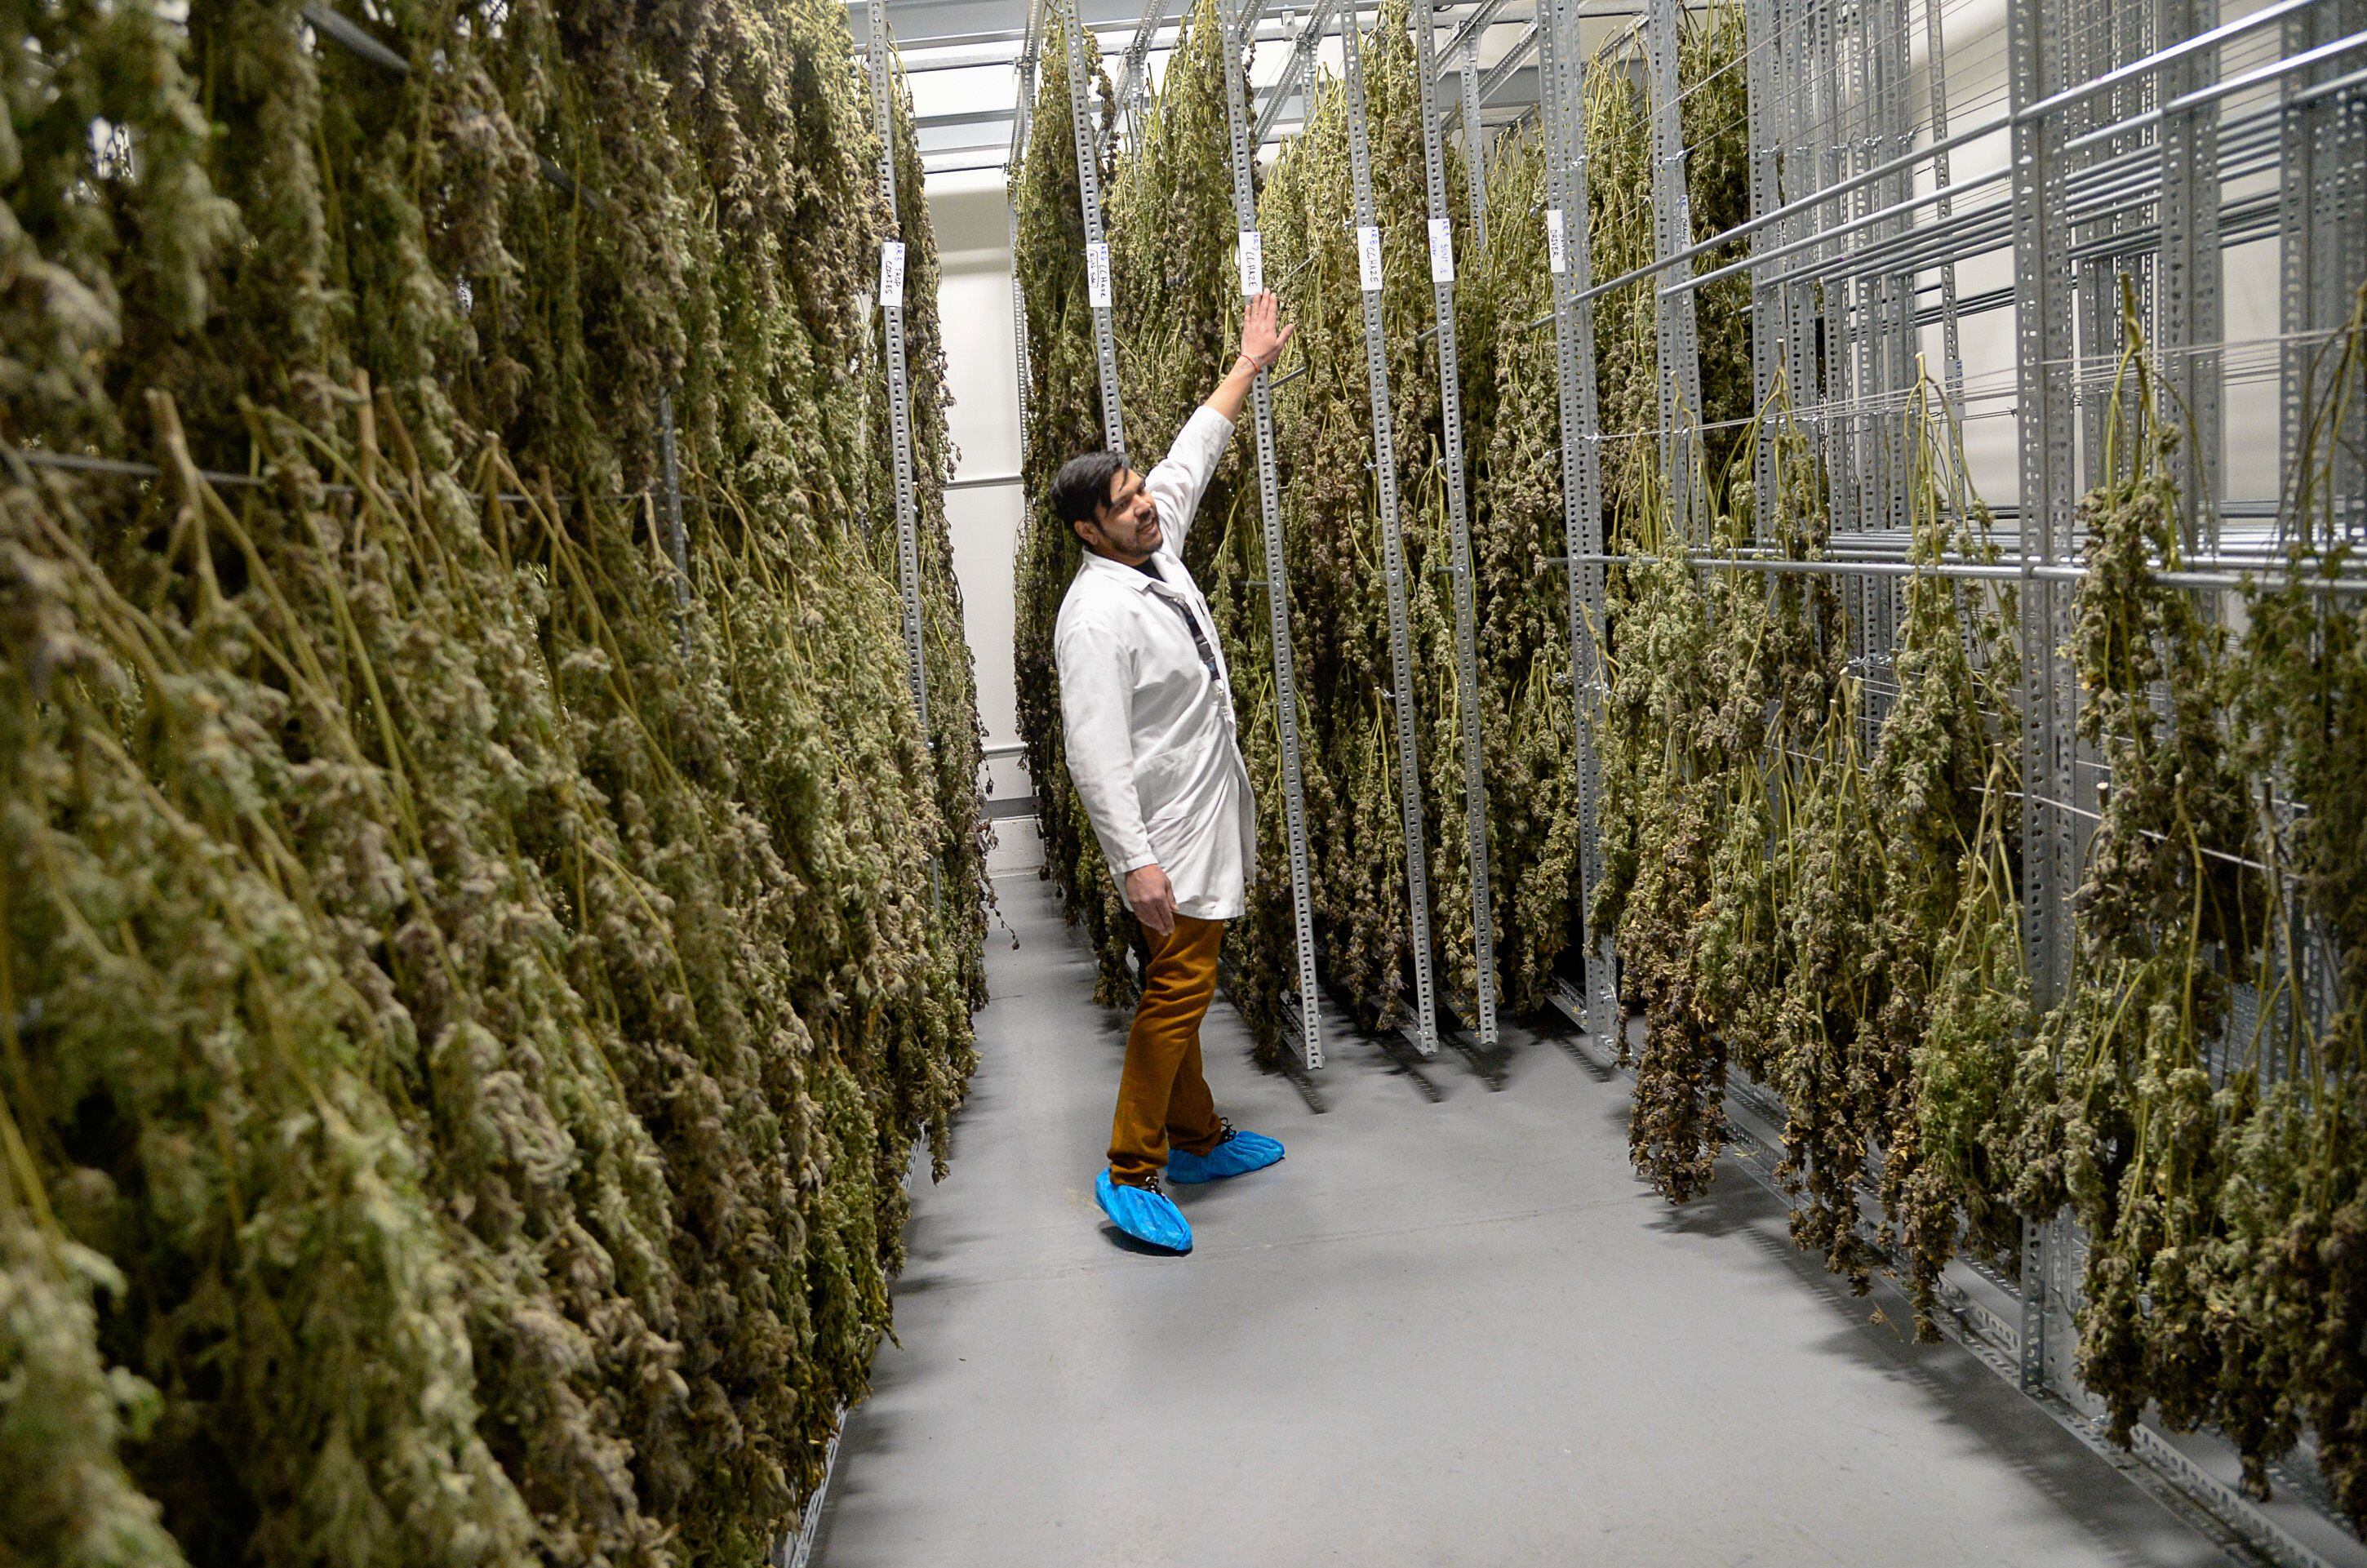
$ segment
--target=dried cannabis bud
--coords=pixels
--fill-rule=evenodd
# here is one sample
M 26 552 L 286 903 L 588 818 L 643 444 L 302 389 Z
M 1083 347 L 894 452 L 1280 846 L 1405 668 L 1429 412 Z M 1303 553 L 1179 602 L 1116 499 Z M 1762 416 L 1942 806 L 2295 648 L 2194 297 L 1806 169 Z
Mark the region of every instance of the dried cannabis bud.
M 868 100 L 837 7 L 790 4 L 375 8 L 369 27 L 415 69 L 398 78 L 314 37 L 291 0 L 266 4 L 39 7 L 15 21 L 40 48 L 8 54 L 10 265 L 44 283 L 0 316 L 0 382 L 12 444 L 160 463 L 153 483 L 12 465 L 0 484 L 0 1556 L 97 1562 L 654 1564 L 765 1553 L 820 1476 L 819 1454 L 886 1327 L 909 1153 L 924 1131 L 939 1153 L 968 1071 L 980 969 L 972 710 L 936 496 L 946 458 L 934 312 L 912 320 L 937 759 L 912 717 L 894 584 L 866 542 L 863 291 L 883 228 Z M 672 394 L 693 597 L 684 606 L 662 534 L 658 406 Z M 906 106 L 897 138 L 920 277 L 934 276 Z

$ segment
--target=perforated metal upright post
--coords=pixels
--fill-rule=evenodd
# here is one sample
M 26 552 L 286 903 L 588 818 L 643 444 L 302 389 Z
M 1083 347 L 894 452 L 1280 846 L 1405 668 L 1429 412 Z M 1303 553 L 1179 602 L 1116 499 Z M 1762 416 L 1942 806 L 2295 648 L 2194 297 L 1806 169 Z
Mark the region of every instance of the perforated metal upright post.
M 1942 310 L 1943 380 L 1954 417 L 1962 420 L 1965 387 L 1955 261 L 1952 254 L 1942 258 L 1937 269 Z M 1948 136 L 1948 97 L 1942 0 L 1923 0 L 1926 17 L 1930 134 L 1932 143 L 1943 142 Z M 1950 154 L 1942 149 L 1931 157 L 1934 188 L 1944 193 L 1951 182 Z M 1952 202 L 1942 194 L 1934 206 L 1934 221 L 1944 226 L 1952 213 Z
M 1124 457 L 1127 453 L 1113 327 L 1113 302 L 1108 250 L 1104 233 L 1100 186 L 1099 141 L 1090 122 L 1086 74 L 1085 31 L 1077 0 L 1068 0 L 1064 42 L 1074 145 L 1086 247 L 1090 306 L 1093 319 L 1106 449 Z
M 1472 248 L 1476 254 L 1486 251 L 1488 244 L 1486 208 L 1486 164 L 1487 145 L 1482 118 L 1475 36 L 1463 41 L 1456 51 L 1458 97 L 1462 126 Z
M 1883 402 L 1874 415 L 1883 434 L 1885 495 L 1889 528 L 1903 534 L 1909 527 L 1914 458 L 1903 415 L 1904 398 L 1918 374 L 1919 339 L 1916 324 L 1916 278 L 1913 267 L 1895 262 L 1884 272 Z M 1915 118 L 1910 93 L 1912 69 L 1906 0 L 1880 0 L 1880 97 L 1884 139 L 1877 152 L 1886 162 L 1902 159 L 1915 147 Z M 1899 579 L 1879 578 L 1882 651 L 1886 660 L 1896 656 L 1904 592 Z M 1903 167 L 1885 182 L 1885 199 L 1889 204 L 1905 204 L 1915 193 L 1913 173 Z M 1903 253 L 1915 222 L 1911 214 L 1904 214 L 1889 226 Z M 1883 694 L 1881 710 L 1886 715 L 1892 684 L 1886 678 L 1877 689 Z
M 1829 279 L 1818 293 L 1824 312 L 1818 428 L 1827 465 L 1830 528 L 1836 532 L 1853 531 L 1857 526 L 1854 428 L 1848 406 L 1853 382 L 1853 329 L 1850 288 L 1845 279 Z M 1810 75 L 1817 87 L 1809 127 L 1810 153 L 1823 171 L 1821 187 L 1837 186 L 1852 169 L 1844 122 L 1846 97 L 1839 55 L 1838 0 L 1803 0 L 1802 24 L 1810 52 Z M 1855 204 L 1845 197 L 1830 214 L 1836 225 L 1853 216 Z M 1821 227 L 1825 209 L 1821 205 L 1809 215 L 1809 233 Z M 1836 260 L 1840 253 L 1838 243 L 1827 255 Z
M 1019 232 L 1016 202 L 1010 199 L 1006 189 L 1007 222 L 1013 264 L 1012 285 L 1020 424 L 1020 454 L 1024 465 L 1033 397 L 1031 356 L 1024 283 L 1018 272 Z M 1032 124 L 1032 110 L 1036 89 L 1035 71 L 1039 38 L 1038 28 L 1043 0 L 1031 0 L 1026 32 L 1016 65 L 1017 84 L 1013 136 L 1006 164 L 1006 184 L 1022 171 Z
M 1273 88 L 1266 108 L 1260 112 L 1251 134 L 1252 146 L 1262 145 L 1279 120 L 1290 98 L 1296 94 L 1329 27 L 1330 18 L 1340 0 L 1318 0 L 1295 39 L 1292 51 Z
M 1603 630 L 1606 595 L 1593 309 L 1586 295 L 1592 286 L 1586 160 L 1582 136 L 1583 64 L 1577 44 L 1573 0 L 1546 0 L 1540 19 L 1541 120 L 1545 140 L 1550 284 L 1554 304 L 1560 471 L 1565 529 L 1573 710 L 1580 763 L 1581 908 L 1587 939 L 1581 942 L 1587 1025 L 1605 1056 L 1616 1055 L 1618 1011 L 1614 949 L 1609 934 L 1591 928 L 1591 899 L 1600 876 L 1601 761 L 1597 735 L 1601 680 L 1596 639 Z
M 2101 466 L 2106 401 L 2090 383 L 2096 372 L 2112 360 L 2121 338 L 2120 301 L 2110 261 L 2093 255 L 2079 255 L 2079 241 L 2100 237 L 2117 224 L 2109 219 L 2067 225 L 2067 243 L 2072 246 L 2074 343 L 2078 359 L 2073 370 L 2072 399 L 2080 436 L 2074 450 L 2080 490 L 2102 483 Z M 2090 79 L 2112 67 L 2109 17 L 2094 0 L 2059 0 L 2063 12 L 2058 19 L 2066 57 L 2065 82 Z M 2115 91 L 2082 99 L 2061 111 L 2063 142 L 2115 118 L 2121 92 Z M 2068 151 L 2060 153 L 2067 185 L 2070 171 L 2091 158 Z M 2080 795 L 2059 797 L 2081 804 L 2092 803 Z
M 1812 0 L 1772 0 L 1777 32 L 1784 41 L 1786 89 L 1783 94 L 1786 151 L 1778 172 L 1780 191 L 1786 205 L 1800 201 L 1821 185 L 1825 160 L 1816 134 L 1818 80 Z M 1818 289 L 1803 279 L 1784 283 L 1784 354 L 1790 395 L 1803 425 L 1819 451 L 1824 449 L 1823 372 L 1818 346 L 1821 317 Z M 1778 225 L 1777 238 L 1785 244 L 1799 244 L 1818 231 L 1819 210 L 1812 205 Z
M 1852 414 L 1857 527 L 1879 529 L 1887 520 L 1882 495 L 1879 422 L 1872 408 L 1880 390 L 1879 343 L 1881 327 L 1877 274 L 1852 266 L 1842 276 L 1853 303 L 1851 314 L 1853 369 Z M 1863 175 L 1877 163 L 1879 108 L 1873 32 L 1868 15 L 1874 0 L 1852 0 L 1845 12 L 1846 30 L 1839 40 L 1843 71 L 1847 130 L 1845 167 L 1853 176 Z M 1868 578 L 1854 578 L 1862 652 L 1871 656 L 1878 648 L 1877 611 L 1873 602 L 1881 586 Z M 1859 185 L 1852 199 L 1852 217 L 1864 217 L 1878 208 L 1882 192 L 1876 185 Z M 1886 231 L 1880 224 L 1863 232 L 1862 244 L 1874 244 Z
M 1880 491 L 1886 526 L 1896 533 L 1908 528 L 1911 464 L 1900 404 L 1916 374 L 1917 337 L 1914 323 L 1915 273 L 1894 260 L 1877 275 L 1879 401 L 1871 415 L 1879 434 Z M 1906 0 L 1869 0 L 1874 17 L 1871 64 L 1875 91 L 1876 119 L 1871 151 L 1878 162 L 1894 162 L 1912 151 L 1915 122 L 1909 101 L 1910 63 Z M 1896 652 L 1899 598 L 1897 579 L 1874 579 L 1878 607 L 1878 648 L 1886 660 Z M 1886 207 L 1906 202 L 1914 193 L 1912 172 L 1902 168 L 1880 183 L 1877 199 Z M 1901 254 L 1913 224 L 1911 214 L 1896 218 L 1880 231 L 1895 240 L 1894 258 Z M 1887 681 L 1875 689 L 1887 693 Z M 1886 694 L 1880 707 L 1886 713 Z
M 894 94 L 884 0 L 872 0 L 869 63 L 876 128 L 879 142 L 878 178 L 889 234 L 883 242 L 880 299 L 886 331 L 888 388 L 897 535 L 897 558 L 909 678 L 924 744 L 930 736 L 910 403 L 901 296 L 905 256 L 899 217 L 893 117 Z
M 1407 869 L 1411 956 L 1415 975 L 1414 1016 L 1410 1036 L 1421 1054 L 1434 1054 L 1437 1045 L 1427 863 L 1410 639 L 1408 596 L 1382 301 L 1381 242 L 1373 191 L 1365 101 L 1355 8 L 1343 7 L 1342 35 L 1349 140 L 1357 229 L 1362 305 L 1373 421 L 1374 472 L 1381 514 L 1391 658 L 1394 723 Z
M 1747 70 L 1750 215 L 1754 221 L 1783 205 L 1778 187 L 1781 143 L 1779 126 L 1780 57 L 1774 0 L 1743 0 Z M 1769 285 L 1759 269 L 1751 273 L 1753 410 L 1766 408 L 1781 367 L 1782 304 L 1778 290 Z M 1754 532 L 1760 542 L 1766 542 L 1766 524 L 1774 498 L 1776 431 L 1771 424 L 1761 424 L 1753 454 Z M 1763 228 L 1752 241 L 1754 251 L 1767 249 L 1778 236 Z
M 1911 464 L 1903 421 L 1892 406 L 1912 384 L 1916 374 L 1915 279 L 1913 269 L 1895 264 L 1884 272 L 1884 403 L 1876 415 L 1884 437 L 1888 527 L 1897 531 L 1908 528 Z M 1909 89 L 1911 68 L 1906 0 L 1880 0 L 1877 62 L 1882 138 L 1876 153 L 1883 161 L 1897 161 L 1912 151 L 1916 137 Z M 1895 646 L 1898 598 L 1897 580 L 1884 579 L 1884 627 L 1886 650 Z M 1888 205 L 1904 203 L 1915 194 L 1912 172 L 1903 167 L 1884 183 L 1884 199 Z M 1913 226 L 1912 215 L 1901 215 L 1887 230 L 1903 243 Z
M 1019 454 L 1023 465 L 1026 459 L 1027 432 L 1032 410 L 1032 368 L 1024 287 L 1017 271 L 1015 258 L 1018 253 L 1019 236 L 1015 204 L 1009 207 L 1008 226 L 1011 253 L 1014 259 L 1012 284 L 1020 444 Z M 1014 146 L 1025 145 L 1025 115 L 1014 133 Z
M 2185 58 L 2164 71 L 2156 94 L 2167 111 L 2157 137 L 2160 185 L 2157 338 L 2159 360 L 2171 400 L 2172 418 L 2183 418 L 2185 437 L 2173 455 L 2181 515 L 2181 530 L 2188 551 L 2215 546 L 2222 464 L 2220 344 L 2224 337 L 2218 153 L 2219 111 L 2216 100 L 2182 111 L 2168 106 L 2217 78 L 2216 49 Z M 2155 0 L 2157 42 L 2167 47 L 2217 26 L 2219 0 Z
M 1698 343 L 1693 290 L 1670 293 L 1668 286 L 1690 278 L 1693 264 L 1686 261 L 1670 268 L 1655 288 L 1655 315 L 1659 374 L 1658 382 L 1661 458 L 1669 489 L 1670 516 L 1691 540 L 1706 538 L 1706 508 L 1697 481 L 1701 466 L 1699 426 L 1703 417 Z M 1681 12 L 1676 0 L 1645 0 L 1644 29 L 1649 63 L 1655 258 L 1665 258 L 1692 245 L 1693 239 L 1682 122 L 1682 92 L 1679 73 Z
M 1864 268 L 1852 266 L 1828 280 L 1827 288 L 1840 291 L 1844 302 L 1846 357 L 1850 363 L 1850 400 L 1845 418 L 1850 506 L 1845 520 L 1837 515 L 1835 525 L 1853 531 L 1883 527 L 1887 515 L 1881 499 L 1878 422 L 1870 410 L 1879 384 L 1876 346 L 1880 329 L 1874 279 Z M 1865 0 L 1850 0 L 1837 18 L 1836 45 L 1840 169 L 1853 177 L 1874 166 L 1874 103 Z M 1885 584 L 1866 575 L 1854 574 L 1844 580 L 1843 594 L 1861 670 L 1870 673 L 1874 657 L 1884 648 L 1879 629 L 1879 601 Z M 1871 755 L 1878 736 L 1878 716 L 1872 690 L 1863 687 L 1859 710 L 1863 744 Z M 1854 221 L 1876 210 L 1877 190 L 1860 183 L 1848 199 L 1848 213 Z M 1863 233 L 1869 245 L 1880 233 L 1878 226 Z
M 1121 121 L 1134 126 L 1138 140 L 1140 134 L 1138 118 L 1147 79 L 1147 62 L 1152 41 L 1164 17 L 1167 0 L 1150 0 L 1122 58 L 1122 71 L 1116 95 L 1116 110 L 1102 139 L 1101 147 L 1104 152 L 1116 140 Z
M 1300 1051 L 1309 1071 L 1323 1066 L 1314 936 L 1310 860 L 1304 800 L 1300 736 L 1270 380 L 1262 369 L 1253 381 L 1251 396 L 1275 696 L 1283 767 L 1285 839 L 1291 880 Z M 1254 186 L 1254 148 L 1249 135 L 1243 37 L 1239 17 L 1220 1 L 1231 179 L 1244 297 L 1263 288 L 1262 241 L 1258 232 Z
M 1467 865 L 1473 924 L 1476 974 L 1473 1025 L 1482 1044 L 1494 1045 L 1498 1039 L 1492 903 L 1489 858 L 1487 790 L 1476 641 L 1476 613 L 1455 294 L 1453 237 L 1443 137 L 1437 110 L 1434 23 L 1431 0 L 1412 0 L 1411 9 L 1424 150 L 1426 211 L 1430 227 L 1431 266 L 1452 555 L 1451 573 L 1465 798 Z
M 681 653 L 687 659 L 691 651 L 690 612 L 692 597 L 687 562 L 686 535 L 681 510 L 678 456 L 671 390 L 660 393 L 661 454 L 661 477 L 665 506 L 663 543 L 674 572 L 676 627 Z
M 2281 330 L 2284 339 L 2281 374 L 2281 475 L 2296 473 L 2312 422 L 2322 418 L 2333 390 L 2336 355 L 2322 352 L 2324 335 L 2342 323 L 2367 262 L 2367 101 L 2355 86 L 2347 94 L 2317 91 L 2326 82 L 2359 68 L 2359 52 L 2338 54 L 2283 79 L 2284 108 L 2280 167 Z M 2354 541 L 2367 541 L 2367 481 L 2359 454 L 2367 444 L 2367 415 L 2354 399 L 2342 442 L 2336 442 L 2329 489 L 2321 492 L 2320 506 L 2331 506 L 2335 525 Z M 2288 58 L 2356 34 L 2367 21 L 2367 0 L 2327 0 L 2288 17 L 2282 25 L 2283 54 Z
M 2011 108 L 2010 148 L 2019 418 L 2022 765 L 2023 783 L 2023 933 L 2036 1008 L 2051 1008 L 2063 993 L 2068 971 L 2067 898 L 2076 874 L 2070 819 L 2056 803 L 2070 800 L 2073 736 L 2068 708 L 2071 678 L 2059 653 L 2068 631 L 2057 585 L 2031 568 L 2059 563 L 2071 543 L 2074 503 L 2071 300 L 2061 129 L 2053 117 L 2022 112 L 2062 85 L 2063 50 L 2056 0 L 2012 0 L 2008 8 L 2008 77 Z M 2045 1251 L 2044 1228 L 2033 1224 L 2025 1233 L 2022 1312 L 2022 1373 L 2024 1392 L 2037 1392 L 2044 1381 Z

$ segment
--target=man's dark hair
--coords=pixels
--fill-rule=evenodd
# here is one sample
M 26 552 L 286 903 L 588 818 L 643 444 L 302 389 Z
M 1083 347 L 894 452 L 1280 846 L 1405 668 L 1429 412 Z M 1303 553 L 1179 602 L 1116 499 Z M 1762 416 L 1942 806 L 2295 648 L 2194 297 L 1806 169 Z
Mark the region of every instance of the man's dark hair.
M 1060 519 L 1074 530 L 1076 524 L 1094 518 L 1098 508 L 1109 501 L 1112 483 L 1126 468 L 1125 459 L 1112 450 L 1097 449 L 1070 458 L 1059 469 L 1051 485 L 1051 500 Z

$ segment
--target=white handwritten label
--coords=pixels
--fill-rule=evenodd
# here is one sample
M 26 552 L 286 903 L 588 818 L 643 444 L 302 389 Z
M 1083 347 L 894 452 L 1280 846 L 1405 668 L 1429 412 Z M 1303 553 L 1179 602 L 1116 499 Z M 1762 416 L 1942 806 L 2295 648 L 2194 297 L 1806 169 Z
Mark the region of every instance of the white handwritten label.
M 880 262 L 879 300 L 883 307 L 900 309 L 903 306 L 904 284 L 906 266 L 906 246 L 900 241 L 883 242 Z
M 1455 268 L 1451 221 L 1444 218 L 1430 219 L 1428 225 L 1431 272 L 1433 283 L 1452 283 L 1455 279 Z
M 1240 290 L 1244 297 L 1252 297 L 1263 291 L 1262 238 L 1258 231 L 1251 230 L 1239 233 L 1238 258 Z
M 1090 306 L 1096 309 L 1110 308 L 1114 305 L 1109 248 L 1105 241 L 1088 243 L 1086 254 Z
M 1376 225 L 1359 225 L 1357 229 L 1361 286 L 1365 292 L 1379 291 L 1383 286 L 1383 275 L 1380 229 Z
M 1549 263 L 1552 273 L 1557 276 L 1568 272 L 1568 254 L 1564 213 L 1559 208 L 1547 208 L 1546 216 L 1549 252 Z

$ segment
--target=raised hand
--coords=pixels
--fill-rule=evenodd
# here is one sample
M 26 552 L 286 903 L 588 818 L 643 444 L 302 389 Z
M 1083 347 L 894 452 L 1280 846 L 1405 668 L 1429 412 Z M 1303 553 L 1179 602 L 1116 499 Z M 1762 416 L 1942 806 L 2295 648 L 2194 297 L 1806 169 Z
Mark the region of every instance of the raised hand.
M 1272 291 L 1262 291 L 1251 300 L 1246 309 L 1242 332 L 1241 354 L 1256 362 L 1261 369 L 1271 369 L 1296 331 L 1296 324 L 1280 324 L 1278 299 Z

